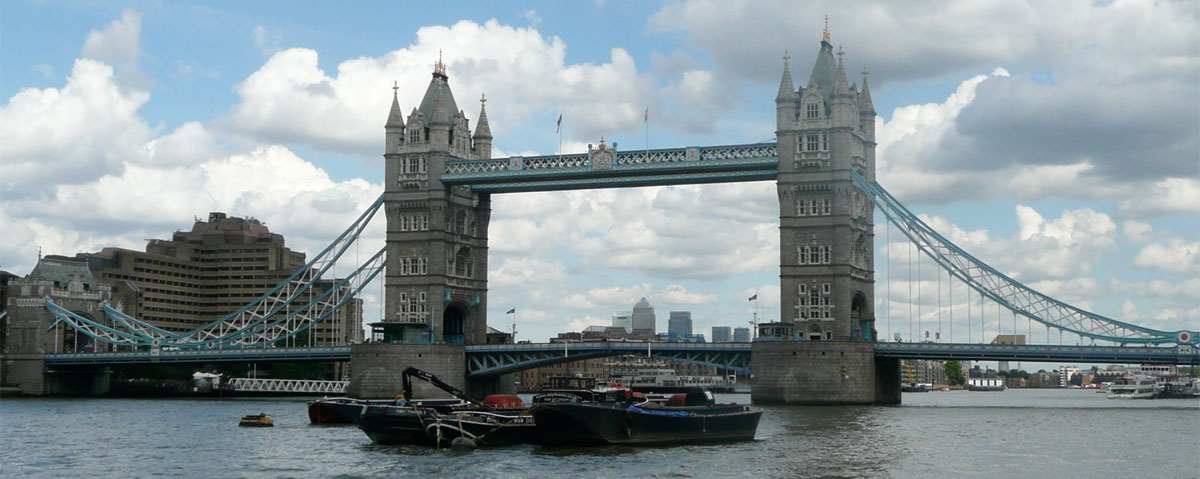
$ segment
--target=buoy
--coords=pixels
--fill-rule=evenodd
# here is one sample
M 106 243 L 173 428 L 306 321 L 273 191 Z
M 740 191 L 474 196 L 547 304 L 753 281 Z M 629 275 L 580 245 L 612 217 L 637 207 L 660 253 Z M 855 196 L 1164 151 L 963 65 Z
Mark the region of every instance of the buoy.
M 476 449 L 476 445 L 475 441 L 469 438 L 460 436 L 452 440 L 451 445 L 451 450 L 455 452 L 468 452 Z

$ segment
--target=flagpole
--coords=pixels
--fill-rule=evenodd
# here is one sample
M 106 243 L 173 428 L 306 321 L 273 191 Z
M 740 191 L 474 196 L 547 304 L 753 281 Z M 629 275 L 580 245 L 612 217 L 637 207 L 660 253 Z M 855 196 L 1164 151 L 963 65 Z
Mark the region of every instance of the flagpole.
M 648 156 L 648 107 L 647 107 L 644 113 L 644 119 L 646 139 L 646 148 L 647 160 L 649 159 Z

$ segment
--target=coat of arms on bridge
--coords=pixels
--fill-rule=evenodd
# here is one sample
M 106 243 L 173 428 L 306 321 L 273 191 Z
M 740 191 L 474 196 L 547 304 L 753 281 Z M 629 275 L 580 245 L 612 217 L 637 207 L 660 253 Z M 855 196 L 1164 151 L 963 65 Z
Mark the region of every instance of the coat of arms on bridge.
M 608 149 L 602 136 L 599 146 L 594 149 L 590 143 L 588 146 L 588 155 L 592 165 L 592 170 L 612 170 L 614 163 L 616 142 L 613 149 Z

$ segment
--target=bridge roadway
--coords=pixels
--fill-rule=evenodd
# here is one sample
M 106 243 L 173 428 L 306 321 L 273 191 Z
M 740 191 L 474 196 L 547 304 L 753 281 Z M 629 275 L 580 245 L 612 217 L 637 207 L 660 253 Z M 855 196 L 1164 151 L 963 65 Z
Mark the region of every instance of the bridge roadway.
M 501 375 L 541 366 L 599 357 L 646 354 L 654 357 L 716 366 L 742 372 L 750 372 L 751 343 L 601 342 L 507 344 L 466 346 L 468 373 L 474 377 Z M 943 343 L 884 343 L 875 343 L 875 357 L 907 359 L 970 360 L 1071 363 L 1134 364 L 1171 364 L 1200 366 L 1200 350 L 1189 346 L 1169 347 L 1073 346 L 1059 345 L 1010 345 Z M 206 350 L 180 350 L 77 353 L 52 353 L 45 356 L 45 366 L 116 365 L 164 363 L 298 361 L 350 361 L 350 346 L 262 348 Z

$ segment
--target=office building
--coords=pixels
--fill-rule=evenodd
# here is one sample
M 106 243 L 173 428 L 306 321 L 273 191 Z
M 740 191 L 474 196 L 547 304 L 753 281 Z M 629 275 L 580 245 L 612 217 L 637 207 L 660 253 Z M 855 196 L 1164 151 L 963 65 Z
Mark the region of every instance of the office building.
M 206 221 L 197 219 L 190 231 L 175 232 L 171 240 L 150 239 L 144 252 L 110 247 L 95 253 L 80 253 L 74 258 L 83 261 L 98 279 L 112 285 L 113 304 L 120 304 L 124 312 L 173 333 L 185 332 L 201 327 L 232 313 L 270 291 L 304 266 L 306 262 L 304 253 L 295 252 L 286 247 L 283 236 L 269 231 L 266 225 L 253 218 L 228 217 L 225 213 L 212 212 Z M 344 344 L 362 341 L 361 299 L 349 300 L 336 314 L 314 326 L 299 339 L 306 344 Z M 314 299 L 334 287 L 334 280 L 320 280 L 311 289 Z M 349 294 L 347 287 L 336 294 Z
M 732 338 L 731 333 L 731 328 L 728 326 L 712 326 L 712 343 L 725 342 L 730 342 Z
M 691 312 L 687 311 L 673 311 L 669 313 L 668 333 L 676 337 L 685 337 L 692 334 L 692 323 Z
M 652 337 L 656 332 L 656 318 L 654 308 L 649 303 L 647 299 L 644 297 L 634 305 L 632 312 L 632 325 L 634 333 L 650 334 Z
M 625 329 L 627 333 L 631 333 L 633 329 L 632 322 L 632 311 L 620 311 L 612 313 L 612 326 L 617 327 L 621 327 Z

